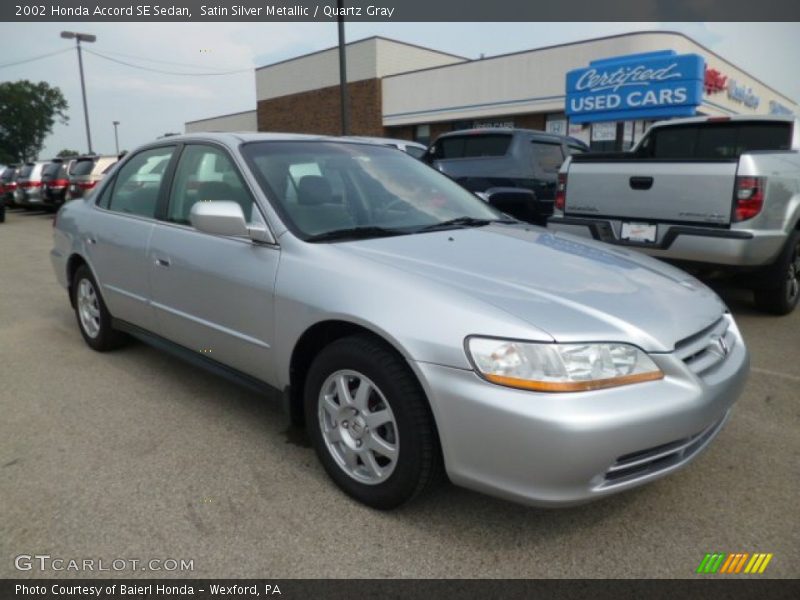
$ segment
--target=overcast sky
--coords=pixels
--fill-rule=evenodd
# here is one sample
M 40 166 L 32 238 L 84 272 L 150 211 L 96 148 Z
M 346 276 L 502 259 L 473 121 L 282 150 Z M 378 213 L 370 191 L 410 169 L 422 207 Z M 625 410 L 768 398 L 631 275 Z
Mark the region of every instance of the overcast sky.
M 94 151 L 102 153 L 114 152 L 113 120 L 119 121 L 120 148 L 131 149 L 166 132 L 182 132 L 186 121 L 256 108 L 253 68 L 337 44 L 336 24 L 324 23 L 191 23 L 175 24 L 105 23 L 67 24 L 48 23 L 0 24 L 0 81 L 26 79 L 47 82 L 62 89 L 70 105 L 68 126 L 56 125 L 40 158 L 47 158 L 64 148 L 87 150 L 75 47 L 58 36 L 63 28 L 97 34 L 97 42 L 87 47 L 110 55 L 119 60 L 159 70 L 187 73 L 240 70 L 244 72 L 220 76 L 172 75 L 136 69 L 88 54 L 83 54 Z M 800 100 L 800 79 L 796 76 L 800 59 L 800 24 L 792 23 L 348 23 L 345 33 L 349 41 L 381 35 L 473 58 L 632 31 L 663 29 L 679 30 L 793 99 Z M 2 65 L 69 48 L 73 50 L 10 68 Z

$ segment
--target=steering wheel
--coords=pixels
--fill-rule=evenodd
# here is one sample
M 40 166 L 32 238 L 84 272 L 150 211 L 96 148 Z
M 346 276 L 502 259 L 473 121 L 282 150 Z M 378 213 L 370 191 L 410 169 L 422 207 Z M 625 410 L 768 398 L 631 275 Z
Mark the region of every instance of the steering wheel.
M 387 204 L 383 206 L 383 210 L 396 210 L 399 212 L 407 212 L 412 209 L 412 205 L 406 201 L 400 198 L 395 197 L 394 199 L 390 200 Z

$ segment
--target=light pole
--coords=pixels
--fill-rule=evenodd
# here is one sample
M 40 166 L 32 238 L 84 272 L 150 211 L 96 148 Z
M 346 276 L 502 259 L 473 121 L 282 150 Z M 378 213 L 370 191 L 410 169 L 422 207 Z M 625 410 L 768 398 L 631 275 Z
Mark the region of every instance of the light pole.
M 113 121 L 115 140 L 115 142 L 116 154 L 119 155 L 118 131 L 118 125 L 121 123 L 118 121 Z
M 349 103 L 347 83 L 345 34 L 343 0 L 337 0 L 338 12 L 338 48 L 339 62 L 340 84 L 340 104 L 341 116 L 340 114 L 341 135 L 349 135 L 350 126 L 349 121 Z
M 91 140 L 86 93 L 82 60 L 82 53 L 80 43 L 82 42 L 92 43 L 96 41 L 96 35 L 67 31 L 62 31 L 60 35 L 65 39 L 75 39 L 79 65 L 80 78 L 82 94 L 87 141 L 89 155 L 93 153 Z

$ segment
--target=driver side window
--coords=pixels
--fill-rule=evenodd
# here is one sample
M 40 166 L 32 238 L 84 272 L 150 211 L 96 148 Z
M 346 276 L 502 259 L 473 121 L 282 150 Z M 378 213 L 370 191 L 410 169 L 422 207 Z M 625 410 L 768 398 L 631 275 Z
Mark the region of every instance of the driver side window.
M 260 214 L 254 207 L 254 202 L 242 179 L 230 158 L 221 150 L 212 146 L 192 144 L 185 147 L 182 153 L 177 167 L 171 192 L 167 217 L 169 221 L 190 225 L 189 217 L 192 208 L 197 202 L 222 200 L 236 202 L 241 206 L 248 223 L 252 220 L 261 221 Z

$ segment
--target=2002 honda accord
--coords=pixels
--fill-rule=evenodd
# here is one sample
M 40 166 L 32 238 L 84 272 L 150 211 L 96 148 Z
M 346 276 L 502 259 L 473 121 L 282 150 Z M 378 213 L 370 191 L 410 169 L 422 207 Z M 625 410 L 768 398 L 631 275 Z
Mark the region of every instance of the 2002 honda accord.
M 681 271 L 646 256 L 516 222 L 429 167 L 395 149 L 333 138 L 268 134 L 197 134 L 158 141 L 129 154 L 92 196 L 65 204 L 56 218 L 52 261 L 59 282 L 67 288 L 83 338 L 99 352 L 117 347 L 131 333 L 256 387 L 281 390 L 294 419 L 304 421 L 326 472 L 346 493 L 375 508 L 395 507 L 430 487 L 445 472 L 454 483 L 532 505 L 563 505 L 586 501 L 648 482 L 681 467 L 697 455 L 720 430 L 745 381 L 749 357 L 734 320 L 713 291 Z

